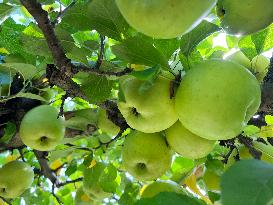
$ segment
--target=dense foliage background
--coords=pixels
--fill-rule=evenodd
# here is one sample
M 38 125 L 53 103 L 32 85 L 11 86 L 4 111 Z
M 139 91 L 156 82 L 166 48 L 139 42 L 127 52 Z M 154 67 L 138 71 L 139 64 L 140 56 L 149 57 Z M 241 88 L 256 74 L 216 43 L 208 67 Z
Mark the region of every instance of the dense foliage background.
M 273 199 L 273 165 L 256 160 L 238 162 L 222 176 L 225 170 L 225 164 L 229 158 L 239 160 L 240 156 L 235 150 L 240 146 L 244 145 L 254 158 L 259 159 L 264 153 L 253 146 L 253 142 L 273 145 L 273 105 L 273 62 L 272 58 L 268 73 L 262 83 L 262 104 L 256 116 L 249 123 L 242 134 L 233 140 L 220 141 L 208 156 L 199 160 L 191 160 L 175 154 L 171 168 L 161 179 L 174 181 L 186 188 L 192 195 L 188 197 L 178 195 L 174 193 L 162 193 L 151 199 L 140 199 L 140 188 L 149 182 L 137 181 L 124 170 L 121 158 L 122 141 L 131 130 L 117 109 L 116 100 L 123 97 L 119 87 L 119 78 L 125 75 L 132 75 L 144 81 L 143 88 L 148 87 L 161 70 L 171 71 L 175 75 L 183 74 L 194 65 L 204 60 L 214 58 L 223 58 L 239 49 L 250 59 L 262 53 L 268 57 L 272 57 L 273 39 L 273 25 L 253 35 L 239 36 L 227 35 L 219 26 L 220 22 L 214 9 L 195 29 L 179 38 L 161 40 L 148 37 L 130 27 L 119 12 L 114 0 L 58 0 L 41 0 L 42 8 L 35 0 L 23 1 L 25 8 L 19 0 L 4 1 L 0 4 L 1 23 L 0 28 L 0 80 L 1 84 L 0 113 L 0 165 L 16 159 L 22 160 L 34 167 L 35 179 L 31 187 L 20 197 L 12 200 L 2 198 L 0 204 L 35 204 L 39 205 L 56 204 L 73 204 L 76 192 L 82 185 L 83 170 L 99 162 L 107 163 L 107 168 L 101 173 L 94 176 L 104 191 L 114 193 L 102 201 L 92 202 L 83 197 L 80 204 L 111 204 L 128 205 L 136 203 L 140 205 L 149 204 L 185 204 L 190 205 L 217 204 L 221 197 L 227 201 L 226 205 L 264 205 Z M 27 111 L 40 104 L 49 104 L 60 109 L 60 114 L 66 117 L 66 136 L 62 143 L 54 151 L 44 152 L 33 150 L 23 144 L 18 133 L 21 120 Z M 107 110 L 107 117 L 121 129 L 115 137 L 98 128 L 98 107 Z M 210 170 L 214 179 L 219 181 L 221 176 L 222 185 L 221 190 L 212 191 L 207 188 L 203 179 L 204 170 Z M 269 147 L 265 153 L 273 163 L 273 149 Z

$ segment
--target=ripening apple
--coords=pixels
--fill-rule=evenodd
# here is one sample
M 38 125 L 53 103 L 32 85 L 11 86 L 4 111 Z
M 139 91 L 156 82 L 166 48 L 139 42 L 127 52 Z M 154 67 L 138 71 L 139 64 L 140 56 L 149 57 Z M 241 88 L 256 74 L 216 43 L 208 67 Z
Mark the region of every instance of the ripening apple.
M 118 104 L 119 109 L 126 121 L 131 127 L 142 132 L 148 133 L 152 133 L 161 131 L 169 127 L 176 122 L 178 118 L 175 110 L 174 103 L 174 98 L 170 99 L 170 93 L 171 79 L 163 76 L 159 76 L 154 82 L 152 86 L 147 89 L 141 91 L 141 87 L 144 81 L 139 80 L 134 77 L 130 77 L 122 80 L 121 85 L 125 98 L 125 102 L 120 101 Z
M 273 0 L 246 0 L 242 1 L 234 0 L 218 0 L 217 7 L 217 13 L 221 21 L 221 25 L 224 30 L 229 34 L 236 35 L 246 35 L 254 33 L 265 28 L 270 25 L 273 21 Z
M 141 32 L 149 36 L 156 38 L 161 38 L 165 39 L 177 37 L 191 30 L 198 25 L 201 21 L 210 11 L 214 6 L 217 0 L 190 0 L 141 0 L 143 1 L 135 0 L 116 0 L 116 3 L 121 13 L 126 20 L 132 27 Z
M 32 169 L 27 163 L 19 161 L 11 161 L 3 166 L 0 170 L 0 196 L 6 198 L 15 198 L 21 195 L 26 190 L 30 187 L 33 181 L 34 177 L 34 173 Z
M 265 76 L 267 72 L 270 62 L 269 58 L 266 57 L 262 55 L 258 55 L 254 57 L 251 61 L 245 56 L 243 52 L 239 51 L 236 52 L 226 58 L 226 60 L 229 60 L 237 63 L 247 68 L 254 73 L 259 82 L 261 82 Z
M 176 183 L 172 181 L 161 181 L 159 180 L 147 185 L 144 185 L 141 190 L 141 198 L 151 198 L 162 192 L 174 192 L 180 194 L 185 194 L 185 190 L 179 185 Z
M 208 155 L 213 149 L 215 144 L 215 140 L 208 140 L 200 137 L 191 132 L 182 125 L 180 121 L 177 121 L 175 124 L 166 130 L 165 130 L 167 142 L 174 151 L 186 158 L 192 159 L 196 159 L 204 157 Z
M 172 156 L 169 148 L 166 143 L 165 138 L 159 133 L 143 133 L 138 131 L 134 131 L 128 135 L 125 140 L 122 152 L 122 158 L 125 169 L 134 177 L 139 180 L 152 180 L 156 179 L 161 176 L 170 168 L 171 164 L 171 158 Z
M 103 190 L 99 183 L 99 176 L 102 175 L 107 165 L 101 162 L 97 162 L 94 166 L 90 168 L 86 168 L 84 171 L 83 182 L 83 189 L 86 194 L 88 194 L 89 197 L 94 200 L 102 200 L 102 199 L 110 197 L 112 194 L 113 193 L 106 192 Z
M 195 134 L 209 140 L 224 140 L 233 138 L 239 134 L 250 119 L 256 112 L 259 107 L 261 99 L 261 92 L 259 83 L 253 74 L 244 67 L 236 63 L 230 61 L 218 60 L 213 60 L 205 61 L 193 67 L 187 72 L 180 85 L 177 91 L 175 104 L 181 123 L 189 130 Z
M 98 122 L 98 127 L 104 132 L 112 136 L 116 136 L 119 133 L 120 129 L 119 127 L 110 120 L 108 118 L 106 111 L 103 109 L 99 109 Z
M 20 136 L 24 144 L 30 147 L 30 148 L 42 151 L 49 151 L 55 149 L 55 147 L 61 143 L 64 137 L 65 133 L 64 119 L 61 117 L 58 118 L 58 110 L 54 107 L 47 105 L 42 105 L 34 108 L 27 112 L 23 118 L 21 122 L 20 129 Z

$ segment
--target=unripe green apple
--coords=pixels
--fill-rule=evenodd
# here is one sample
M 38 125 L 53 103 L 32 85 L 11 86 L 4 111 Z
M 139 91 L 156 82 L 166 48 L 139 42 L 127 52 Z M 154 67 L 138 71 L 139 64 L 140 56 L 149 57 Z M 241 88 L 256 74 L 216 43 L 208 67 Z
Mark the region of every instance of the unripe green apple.
M 88 196 L 94 200 L 102 200 L 102 199 L 110 197 L 112 194 L 113 193 L 106 192 L 103 190 L 99 183 L 99 176 L 102 175 L 106 166 L 104 163 L 98 162 L 92 167 L 84 170 L 83 183 L 83 189 L 88 195 Z
M 140 192 L 141 192 L 141 198 L 151 198 L 162 192 L 174 192 L 180 194 L 185 194 L 185 192 L 183 188 L 179 185 L 176 183 L 172 181 L 156 181 L 148 185 L 143 186 L 143 187 Z
M 112 136 L 116 136 L 119 133 L 120 129 L 117 125 L 116 125 L 110 120 L 108 118 L 106 111 L 104 109 L 100 109 L 99 111 L 98 120 L 98 127 L 104 132 Z
M 217 13 L 221 20 L 221 25 L 227 33 L 235 35 L 246 35 L 254 33 L 265 28 L 270 25 L 273 21 L 273 0 L 246 0 L 242 1 L 234 0 L 218 0 L 217 7 Z
M 116 3 L 121 13 L 126 20 L 132 27 L 141 32 L 149 36 L 156 38 L 164 38 L 164 39 L 177 37 L 191 30 L 200 23 L 203 18 L 208 14 L 215 4 L 217 0 L 190 0 L 140 0 L 116 0 Z
M 265 76 L 270 63 L 270 60 L 266 57 L 262 55 L 258 55 L 254 57 L 251 61 L 245 56 L 243 52 L 239 51 L 236 52 L 226 58 L 226 60 L 229 60 L 237 63 L 247 68 L 254 73 L 259 82 L 261 82 Z
M 193 67 L 187 72 L 178 89 L 176 95 L 176 107 L 181 123 L 189 130 L 197 135 L 210 140 L 224 140 L 233 138 L 239 134 L 250 119 L 255 113 L 260 105 L 261 97 L 261 92 L 259 83 L 255 77 L 244 67 L 236 63 L 230 61 L 218 60 L 207 60 Z
M 49 151 L 55 149 L 56 146 L 61 143 L 64 137 L 65 132 L 64 119 L 61 117 L 58 118 L 58 110 L 54 107 L 47 105 L 42 105 L 34 108 L 27 112 L 23 118 L 21 122 L 20 129 L 20 136 L 24 144 L 30 147 L 30 148 L 42 151 Z
M 213 150 L 215 143 L 216 142 L 212 140 L 208 140 L 200 137 L 191 132 L 182 125 L 180 121 L 177 121 L 175 124 L 166 130 L 165 130 L 167 142 L 174 151 L 186 158 L 192 159 L 196 159 L 201 158 L 206 156 Z
M 169 127 L 176 122 L 178 118 L 174 106 L 174 99 L 170 97 L 170 92 L 171 80 L 163 76 L 159 76 L 154 82 L 154 84 L 146 90 L 141 90 L 141 85 L 143 85 L 143 81 L 136 79 L 138 78 L 131 77 L 126 79 L 121 82 L 121 87 L 122 87 L 126 102 L 119 101 L 118 105 L 119 109 L 128 124 L 133 128 L 142 132 L 148 133 L 152 133 L 161 131 Z
M 134 177 L 139 180 L 152 180 L 156 179 L 161 176 L 170 168 L 171 164 L 171 154 L 170 150 L 165 141 L 164 137 L 157 133 L 143 133 L 138 131 L 134 131 L 128 135 L 125 140 L 122 152 L 122 158 L 125 169 Z
M 32 169 L 27 163 L 19 161 L 11 161 L 3 166 L 0 170 L 0 196 L 6 198 L 15 198 L 21 195 L 24 191 L 30 187 L 33 181 L 34 177 L 34 173 Z

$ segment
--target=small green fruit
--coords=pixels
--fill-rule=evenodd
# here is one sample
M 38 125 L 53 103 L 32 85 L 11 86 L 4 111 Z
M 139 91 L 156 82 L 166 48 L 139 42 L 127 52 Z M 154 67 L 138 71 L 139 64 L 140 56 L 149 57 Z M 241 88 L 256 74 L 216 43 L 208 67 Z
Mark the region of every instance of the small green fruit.
M 152 133 L 161 131 L 169 127 L 176 122 L 178 118 L 174 106 L 174 99 L 170 99 L 170 86 L 171 80 L 160 75 L 154 82 L 154 84 L 146 90 L 141 90 L 141 85 L 142 87 L 144 81 L 139 80 L 136 78 L 132 77 L 125 79 L 121 82 L 121 87 L 122 87 L 126 102 L 119 101 L 118 105 L 119 109 L 128 124 L 133 128 L 142 132 L 148 133 Z
M 121 13 L 126 20 L 132 27 L 141 32 L 149 36 L 156 38 L 174 38 L 179 36 L 191 30 L 199 24 L 202 20 L 210 11 L 216 3 L 216 0 L 173 0 L 116 0 L 116 3 Z
M 46 105 L 43 105 L 36 107 L 26 113 L 24 117 L 21 122 L 20 129 L 20 136 L 24 144 L 30 147 L 30 148 L 42 151 L 49 151 L 55 149 L 56 146 L 61 143 L 61 142 L 64 137 L 65 132 L 64 119 L 61 117 L 58 118 L 58 110 L 52 106 Z
M 166 137 L 168 143 L 174 151 L 186 158 L 192 159 L 196 159 L 201 158 L 206 156 L 213 150 L 215 143 L 215 141 L 205 139 L 198 136 L 188 130 L 182 125 L 180 121 L 177 121 L 175 124 L 166 130 L 165 129 Z
M 125 169 L 133 176 L 139 180 L 152 180 L 156 179 L 161 176 L 170 168 L 171 164 L 171 153 L 169 149 L 163 136 L 158 133 L 150 133 L 148 134 L 137 131 L 134 131 L 127 136 L 124 142 L 122 153 L 122 158 Z
M 143 187 L 141 191 L 141 198 L 151 198 L 162 192 L 174 192 L 180 194 L 185 194 L 185 192 L 181 186 L 180 186 L 176 183 L 172 181 L 156 181 L 152 183 Z
M 116 136 L 119 133 L 120 129 L 117 125 L 116 125 L 110 120 L 108 118 L 106 111 L 104 109 L 100 109 L 99 111 L 98 120 L 98 127 L 104 132 L 112 136 Z
M 34 173 L 32 169 L 27 163 L 19 161 L 13 161 L 4 165 L 0 170 L 0 196 L 6 198 L 15 198 L 19 196 L 26 190 L 30 187 L 33 181 L 34 177 Z
M 246 35 L 254 33 L 269 26 L 273 21 L 273 0 L 246 0 L 242 1 L 234 0 L 218 0 L 217 7 L 217 13 L 221 20 L 221 25 L 227 33 L 235 35 Z
M 195 134 L 209 140 L 224 140 L 233 138 L 239 134 L 250 119 L 256 112 L 259 107 L 261 100 L 261 92 L 259 83 L 255 77 L 245 67 L 233 62 L 221 60 L 209 60 L 199 64 L 189 70 L 184 77 L 176 94 L 176 110 L 179 116 L 179 119 L 186 128 Z

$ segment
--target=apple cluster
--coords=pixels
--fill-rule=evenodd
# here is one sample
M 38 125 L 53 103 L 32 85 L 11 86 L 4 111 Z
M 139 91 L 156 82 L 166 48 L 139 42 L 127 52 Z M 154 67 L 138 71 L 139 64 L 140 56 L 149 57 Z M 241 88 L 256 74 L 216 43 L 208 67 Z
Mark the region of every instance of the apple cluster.
M 174 79 L 162 72 L 150 87 L 144 90 L 141 88 L 143 81 L 131 76 L 121 80 L 120 84 L 124 94 L 125 101 L 119 101 L 118 106 L 127 123 L 134 129 L 125 139 L 123 148 L 122 157 L 124 166 L 127 171 L 136 178 L 140 180 L 153 180 L 163 175 L 169 168 L 171 164 L 172 150 L 186 158 L 195 159 L 204 157 L 212 151 L 217 140 L 227 140 L 235 137 L 240 133 L 247 124 L 250 119 L 256 112 L 260 104 L 261 96 L 260 84 L 254 75 L 245 67 L 238 63 L 227 60 L 214 59 L 205 61 L 191 68 L 183 78 L 177 90 L 174 98 L 170 97 L 170 88 Z
M 141 1 L 137 0 L 116 0 L 116 3 L 121 13 L 129 25 L 130 25 L 138 31 L 148 36 L 155 38 L 166 39 L 178 37 L 190 31 L 198 25 L 210 12 L 216 3 L 216 12 L 221 22 L 221 26 L 228 34 L 235 35 L 248 35 L 259 31 L 267 27 L 273 22 L 273 0 L 246 0 L 242 1 L 234 0 L 187 0 L 143 0 Z M 254 11 L 256 15 L 251 15 Z

